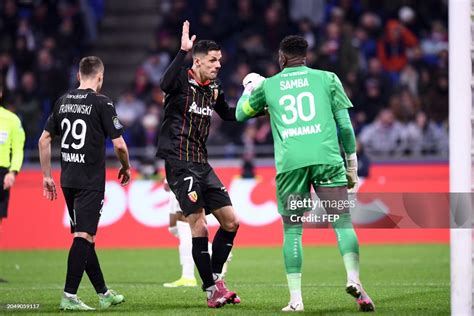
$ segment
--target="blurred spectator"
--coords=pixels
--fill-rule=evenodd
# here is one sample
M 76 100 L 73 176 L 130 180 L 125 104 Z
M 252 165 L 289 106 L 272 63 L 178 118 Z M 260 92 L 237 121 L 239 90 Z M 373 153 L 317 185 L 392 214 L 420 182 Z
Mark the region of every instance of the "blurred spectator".
M 405 88 L 400 91 L 398 95 L 394 95 L 393 97 L 397 97 L 399 101 L 396 105 L 392 103 L 388 105 L 392 111 L 394 114 L 396 119 L 401 122 L 406 123 L 415 119 L 415 115 L 420 109 L 420 101 L 409 89 Z
M 304 0 L 290 0 L 289 8 L 290 16 L 293 21 L 299 21 L 302 19 L 309 19 L 314 26 L 318 26 L 323 23 L 324 16 L 324 12 L 325 0 L 314 0 L 310 1 Z
M 372 122 L 381 109 L 386 105 L 386 100 L 381 88 L 380 83 L 377 79 L 369 78 L 363 81 L 364 86 L 362 88 L 362 94 L 359 94 L 359 97 L 356 101 L 356 111 L 360 111 L 364 112 L 366 120 L 367 121 L 362 123 L 368 123 Z
M 358 72 L 359 56 L 357 49 L 353 44 L 349 37 L 342 34 L 341 26 L 333 22 L 327 25 L 325 37 L 320 48 L 320 59 L 319 63 L 321 68 L 337 73 L 339 76 L 344 77 L 351 71 Z
M 285 17 L 280 7 L 272 3 L 264 12 L 264 30 L 263 30 L 265 38 L 264 44 L 267 49 L 272 52 L 277 50 L 280 42 L 283 37 L 287 35 L 287 28 L 288 22 Z
M 416 70 L 411 64 L 407 64 L 402 70 L 400 74 L 400 85 L 403 87 L 407 87 L 412 94 L 417 95 L 418 93 L 419 74 Z
M 116 105 L 116 111 L 118 116 L 120 120 L 123 124 L 125 128 L 130 127 L 138 120 L 142 118 L 145 113 L 146 108 L 144 102 L 137 98 L 132 91 L 126 91 L 122 97 L 120 97 Z
M 430 89 L 424 97 L 423 100 L 423 110 L 428 116 L 432 120 L 437 124 L 441 124 L 445 122 L 448 118 L 449 104 L 449 96 L 448 75 L 443 73 L 444 74 L 438 74 L 435 80 L 435 85 L 434 89 Z
M 376 58 L 370 58 L 368 61 L 366 74 L 363 77 L 363 82 L 370 80 L 374 81 L 380 89 L 380 92 L 383 100 L 386 100 L 392 92 L 392 84 L 390 78 L 384 70 L 382 65 L 380 61 Z
M 311 25 L 311 20 L 307 18 L 304 18 L 299 21 L 298 26 L 298 31 L 300 35 L 304 37 L 308 43 L 308 50 L 311 50 L 316 47 L 316 31 L 312 24 Z
M 359 50 L 361 66 L 364 70 L 366 67 L 366 62 L 372 57 L 376 56 L 376 40 L 370 37 L 365 29 L 361 27 L 357 27 L 354 32 L 354 36 L 352 40 L 353 45 Z
M 442 22 L 438 21 L 433 21 L 430 35 L 426 38 L 421 41 L 421 48 L 426 58 L 436 58 L 441 51 L 448 50 L 448 35 L 447 31 Z
M 377 45 L 377 55 L 381 62 L 385 70 L 393 73 L 401 71 L 406 64 L 408 59 L 407 57 L 408 49 L 417 45 L 418 41 L 413 33 L 395 20 L 389 20 L 387 23 L 383 37 L 379 41 Z
M 164 52 L 153 54 L 149 56 L 142 66 L 143 69 L 149 81 L 154 85 L 159 85 L 159 82 L 170 61 L 170 55 Z
M 141 68 L 140 68 L 136 70 L 135 76 L 135 80 L 133 90 L 134 94 L 139 98 L 143 100 L 147 99 L 152 88 L 152 84 L 150 83 L 147 75 L 143 69 Z
M 23 36 L 17 36 L 16 40 L 14 52 L 14 62 L 16 66 L 18 71 L 18 75 L 21 76 L 24 72 L 32 70 L 34 61 L 34 53 L 27 48 L 26 41 Z
M 0 75 L 3 79 L 4 77 L 5 87 L 10 91 L 15 91 L 17 87 L 17 70 L 13 61 L 10 54 L 6 53 L 2 53 L 1 55 L 0 53 Z
M 429 120 L 424 112 L 419 112 L 416 116 L 416 120 L 408 124 L 406 129 L 407 137 L 407 149 L 410 154 L 419 155 L 432 155 L 447 154 L 448 150 L 448 135 L 444 127 L 438 126 Z
M 25 18 L 24 18 L 20 20 L 18 25 L 17 36 L 22 37 L 25 39 L 27 49 L 30 51 L 34 50 L 36 46 L 36 41 L 32 30 L 29 21 Z
M 32 72 L 25 72 L 21 78 L 21 84 L 16 101 L 17 113 L 23 122 L 28 122 L 28 124 L 24 124 L 24 128 L 26 137 L 25 149 L 37 149 L 37 144 L 36 140 L 39 135 L 42 111 L 41 106 L 41 99 L 38 97 L 36 80 Z
M 230 19 L 229 23 L 232 23 L 232 27 L 231 29 L 235 32 L 243 32 L 241 33 L 250 32 L 261 32 L 261 20 L 257 15 L 258 10 L 254 1 L 250 0 L 242 0 L 236 2 L 236 16 Z
M 201 39 L 213 39 L 219 41 L 220 37 L 220 33 L 222 32 L 224 26 L 222 27 L 216 27 L 216 25 L 224 25 L 220 19 L 219 13 L 221 12 L 221 5 L 222 1 L 214 0 L 203 0 L 204 4 L 201 9 L 195 28 Z
M 17 29 L 19 21 L 18 20 L 18 9 L 15 0 L 5 0 L 3 7 L 1 18 L 2 30 L 2 47 L 6 49 L 11 49 L 15 40 L 17 33 Z
M 388 109 L 383 109 L 379 114 L 374 122 L 366 126 L 361 132 L 359 136 L 359 140 L 363 145 L 365 150 L 368 155 L 387 157 L 400 156 L 405 152 L 407 143 L 406 135 L 403 126 L 400 122 L 396 121 L 392 110 Z
M 161 120 L 160 113 L 159 109 L 155 106 L 149 108 L 145 115 L 141 119 L 139 122 L 132 127 L 131 147 L 136 147 L 145 149 L 150 148 L 152 149 L 152 158 L 155 153 L 155 148 L 157 144 L 157 140 L 159 129 L 159 125 Z
M 43 49 L 38 52 L 36 68 L 36 73 L 38 78 L 39 88 L 39 92 L 40 96 L 46 99 L 50 103 L 55 102 L 58 97 L 67 90 L 68 86 L 67 77 L 68 79 L 68 74 L 64 72 L 61 68 L 59 68 L 52 56 L 50 51 Z

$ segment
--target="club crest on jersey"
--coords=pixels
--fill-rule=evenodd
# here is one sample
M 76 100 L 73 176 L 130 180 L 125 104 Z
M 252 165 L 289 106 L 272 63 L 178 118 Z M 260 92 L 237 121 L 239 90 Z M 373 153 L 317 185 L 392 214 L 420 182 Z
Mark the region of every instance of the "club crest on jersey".
M 198 196 L 196 192 L 197 191 L 193 191 L 189 193 L 188 192 L 188 197 L 190 200 L 190 201 L 194 203 L 197 202 L 198 198 Z
M 209 106 L 203 107 L 198 107 L 197 103 L 195 102 L 193 102 L 190 107 L 188 111 L 188 112 L 197 114 L 202 115 L 208 116 L 212 116 L 213 110 Z
M 217 100 L 218 96 L 218 89 L 216 88 L 217 89 L 213 89 L 213 101 L 215 102 Z

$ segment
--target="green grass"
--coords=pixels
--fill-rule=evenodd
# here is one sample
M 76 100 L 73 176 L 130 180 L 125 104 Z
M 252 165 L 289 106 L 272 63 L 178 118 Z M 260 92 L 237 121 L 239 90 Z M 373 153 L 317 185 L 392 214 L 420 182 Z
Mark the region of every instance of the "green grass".
M 198 288 L 184 289 L 169 289 L 162 287 L 162 283 L 176 279 L 179 273 L 177 249 L 119 250 L 99 250 L 98 253 L 107 283 L 112 288 L 126 295 L 126 303 L 105 310 L 104 314 L 158 314 L 215 315 L 219 314 L 252 315 L 277 313 L 288 301 L 288 293 L 280 248 L 254 248 L 250 249 L 235 249 L 227 278 L 229 288 L 236 290 L 242 299 L 242 304 L 227 306 L 218 310 L 211 310 L 206 307 L 203 293 Z M 365 288 L 375 302 L 378 314 L 399 315 L 449 315 L 449 247 L 445 245 L 391 245 L 387 246 L 363 246 L 361 250 L 362 266 L 361 275 Z M 36 303 L 42 305 L 36 311 L 14 310 L 21 313 L 56 313 L 64 283 L 67 251 L 9 251 L 0 253 L 0 277 L 7 279 L 9 283 L 0 283 L 0 313 L 6 312 L 4 303 Z M 303 293 L 306 312 L 313 314 L 351 314 L 357 311 L 355 301 L 344 292 L 345 276 L 342 262 L 336 247 L 305 247 L 303 279 Z M 85 274 L 78 294 L 88 304 L 97 307 L 97 298 Z

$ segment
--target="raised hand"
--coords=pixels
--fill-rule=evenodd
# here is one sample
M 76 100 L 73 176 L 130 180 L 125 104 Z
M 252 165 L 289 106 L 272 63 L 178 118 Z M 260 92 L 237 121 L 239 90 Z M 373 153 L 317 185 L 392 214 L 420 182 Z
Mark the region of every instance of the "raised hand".
M 193 35 L 190 39 L 189 34 L 189 28 L 190 24 L 189 21 L 186 20 L 183 24 L 181 42 L 181 49 L 185 51 L 188 51 L 192 49 L 194 41 L 195 41 L 196 37 L 196 35 Z

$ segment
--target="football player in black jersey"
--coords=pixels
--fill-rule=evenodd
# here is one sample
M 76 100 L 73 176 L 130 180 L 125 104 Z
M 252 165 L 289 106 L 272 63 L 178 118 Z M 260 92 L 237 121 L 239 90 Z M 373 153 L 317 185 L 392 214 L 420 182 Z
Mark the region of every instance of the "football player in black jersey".
M 221 66 L 220 61 L 222 56 L 220 48 L 214 41 L 202 40 L 194 44 L 196 36 L 189 37 L 189 22 L 185 21 L 182 28 L 181 49 L 166 71 L 161 81 L 161 88 L 165 93 L 165 111 L 162 128 L 160 134 L 157 155 L 165 160 L 166 175 L 169 186 L 175 195 L 192 231 L 192 255 L 203 283 L 203 289 L 207 294 L 207 303 L 212 309 L 230 303 L 239 303 L 240 299 L 235 293 L 227 289 L 221 275 L 223 266 L 227 259 L 232 248 L 239 224 L 226 189 L 208 163 L 206 144 L 212 115 L 214 111 L 224 120 L 235 121 L 235 108 L 230 108 L 225 99 L 223 91 L 217 76 Z M 212 243 L 212 259 L 208 251 L 208 234 L 206 216 L 212 212 L 221 224 Z M 185 56 L 192 49 L 193 65 L 189 70 L 183 67 Z
M 95 249 L 95 237 L 104 201 L 105 179 L 105 142 L 108 137 L 112 139 L 116 154 L 122 166 L 118 174 L 121 185 L 127 185 L 130 179 L 130 166 L 127 146 L 122 137 L 123 128 L 118 118 L 112 101 L 107 97 L 99 93 L 103 82 L 104 72 L 104 65 L 98 57 L 90 56 L 80 60 L 78 78 L 80 86 L 59 98 L 55 104 L 39 141 L 39 149 L 43 180 L 44 195 L 49 201 L 58 198 L 55 184 L 51 174 L 51 141 L 56 136 L 60 136 L 61 152 L 61 185 L 69 213 L 71 228 L 74 238 L 68 257 L 66 282 L 59 309 L 69 310 L 92 310 L 76 296 L 84 271 L 86 272 L 99 297 L 99 307 L 104 308 L 124 302 L 124 296 L 107 288 L 99 263 Z

